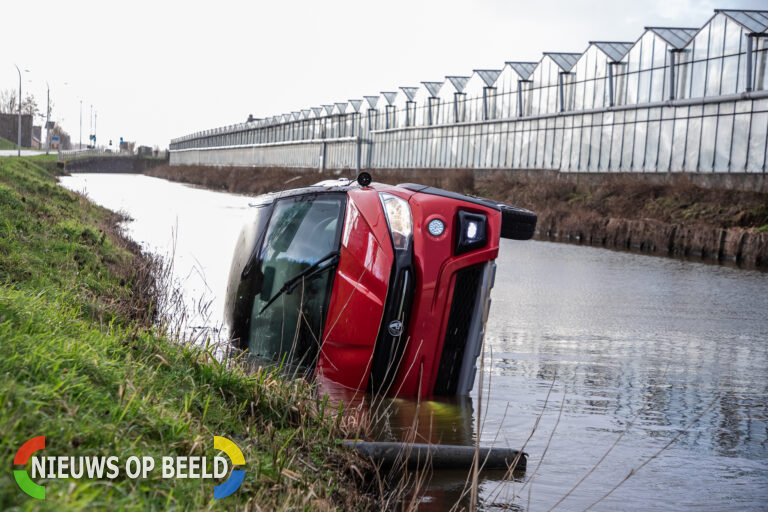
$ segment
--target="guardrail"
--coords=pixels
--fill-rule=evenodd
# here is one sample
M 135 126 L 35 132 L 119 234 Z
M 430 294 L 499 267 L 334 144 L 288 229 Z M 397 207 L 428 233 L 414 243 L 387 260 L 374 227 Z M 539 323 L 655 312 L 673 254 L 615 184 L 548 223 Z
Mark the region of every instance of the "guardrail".
M 67 162 L 85 158 L 98 157 L 118 157 L 133 156 L 133 153 L 124 153 L 108 151 L 100 149 L 85 149 L 81 150 L 69 150 L 59 151 L 58 156 L 58 162 Z

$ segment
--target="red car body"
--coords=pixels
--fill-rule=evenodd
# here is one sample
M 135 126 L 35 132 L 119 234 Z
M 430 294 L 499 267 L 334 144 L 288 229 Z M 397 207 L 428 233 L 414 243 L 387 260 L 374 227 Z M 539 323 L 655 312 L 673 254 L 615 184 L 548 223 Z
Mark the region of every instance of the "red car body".
M 488 201 L 417 185 L 392 186 L 380 184 L 330 186 L 326 183 L 326 190 L 346 193 L 346 203 L 324 321 L 316 355 L 308 368 L 318 379 L 356 390 L 363 390 L 395 396 L 421 396 L 467 394 L 471 390 L 490 300 L 500 236 L 521 239 L 531 238 L 536 220 L 534 213 Z M 400 238 L 396 246 L 389 214 L 404 217 L 405 203 L 396 200 L 400 209 L 393 214 L 384 203 L 393 196 L 404 201 L 410 209 L 411 233 L 407 244 Z M 229 295 L 236 294 L 239 266 L 234 263 Z M 227 310 L 230 329 L 236 322 L 229 305 Z

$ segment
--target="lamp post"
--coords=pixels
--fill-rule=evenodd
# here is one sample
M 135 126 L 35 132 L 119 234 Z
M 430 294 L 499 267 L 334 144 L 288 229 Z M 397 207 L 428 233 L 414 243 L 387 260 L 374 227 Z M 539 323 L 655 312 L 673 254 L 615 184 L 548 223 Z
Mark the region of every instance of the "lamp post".
M 22 83 L 21 72 L 17 65 L 13 64 L 16 68 L 19 75 L 19 99 L 18 116 L 17 147 L 17 156 L 21 157 L 21 120 L 22 98 Z
M 48 83 L 46 80 L 47 94 L 47 102 L 46 125 L 46 154 L 49 154 L 50 146 L 50 88 Z
M 82 149 L 82 99 L 80 99 L 80 113 L 79 134 L 79 142 L 78 149 Z

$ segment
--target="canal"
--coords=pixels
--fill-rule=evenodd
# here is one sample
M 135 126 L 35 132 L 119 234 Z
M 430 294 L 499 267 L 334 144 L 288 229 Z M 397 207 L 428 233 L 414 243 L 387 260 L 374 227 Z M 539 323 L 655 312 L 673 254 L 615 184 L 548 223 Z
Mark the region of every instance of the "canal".
M 472 396 L 464 400 L 416 404 L 403 399 L 390 402 L 387 422 L 376 429 L 378 438 L 398 439 L 419 414 L 418 438 L 423 441 L 472 444 L 478 434 L 483 445 L 522 447 L 530 454 L 527 473 L 508 480 L 501 474 L 490 474 L 480 483 L 482 508 L 491 510 L 582 510 L 595 503 L 593 510 L 765 510 L 768 499 L 768 273 L 563 244 L 502 241 L 486 339 L 484 390 L 479 399 L 477 382 Z M 230 258 L 241 219 L 248 214 L 248 197 L 214 192 L 140 175 L 81 174 L 60 178 L 64 187 L 85 192 L 92 201 L 131 216 L 126 232 L 147 249 L 174 258 L 174 275 L 184 291 L 191 326 L 219 328 Z M 447 510 L 460 498 L 467 474 L 435 472 L 424 490 L 420 505 L 422 510 Z

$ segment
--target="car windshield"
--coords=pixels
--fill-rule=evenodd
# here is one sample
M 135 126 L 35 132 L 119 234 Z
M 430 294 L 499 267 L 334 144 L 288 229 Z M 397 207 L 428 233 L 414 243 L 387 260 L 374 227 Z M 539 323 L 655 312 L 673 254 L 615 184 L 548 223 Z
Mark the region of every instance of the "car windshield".
M 260 293 L 255 297 L 252 305 L 249 339 L 249 351 L 256 357 L 280 360 L 285 358 L 287 363 L 307 368 L 314 365 L 322 335 L 334 273 L 332 269 L 321 272 L 310 272 L 302 279 L 294 279 L 318 262 L 321 269 L 333 261 L 322 262 L 331 253 L 338 250 L 345 200 L 344 195 L 322 194 L 283 199 L 276 203 L 260 254 L 262 282 Z M 280 294 L 282 287 L 291 288 Z

